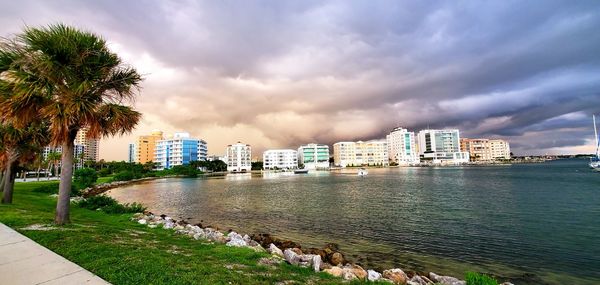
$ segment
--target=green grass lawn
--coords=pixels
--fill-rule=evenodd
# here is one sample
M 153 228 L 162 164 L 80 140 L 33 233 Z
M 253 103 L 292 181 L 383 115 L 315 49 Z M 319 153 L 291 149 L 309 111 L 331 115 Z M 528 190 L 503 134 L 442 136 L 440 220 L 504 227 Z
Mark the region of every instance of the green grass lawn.
M 109 176 L 105 177 L 99 177 L 97 180 L 96 184 L 99 184 L 111 182 L 113 178 L 112 176 Z
M 56 200 L 43 193 L 30 191 L 42 184 L 55 182 L 29 182 L 16 184 L 13 205 L 0 205 L 0 222 L 6 224 L 44 246 L 87 269 L 113 284 L 275 284 L 286 280 L 288 284 L 340 284 L 342 279 L 332 277 L 325 273 L 314 273 L 309 269 L 292 266 L 284 263 L 279 265 L 258 265 L 258 260 L 263 257 L 267 257 L 268 253 L 258 253 L 246 248 L 234 248 L 176 235 L 171 230 L 152 229 L 129 220 L 131 215 L 112 215 L 80 208 L 72 205 L 71 218 L 72 224 L 46 231 L 21 229 L 30 225 L 37 224 L 52 225 Z

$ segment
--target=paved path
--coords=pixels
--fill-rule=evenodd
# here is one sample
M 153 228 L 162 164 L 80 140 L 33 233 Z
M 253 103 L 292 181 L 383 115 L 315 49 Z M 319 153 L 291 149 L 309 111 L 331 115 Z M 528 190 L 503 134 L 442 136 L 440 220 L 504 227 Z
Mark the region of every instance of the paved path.
M 99 277 L 70 261 L 44 247 L 1 223 L 0 224 L 0 284 L 22 285 L 37 284 L 54 284 L 59 285 L 92 284 L 105 285 L 110 284 Z

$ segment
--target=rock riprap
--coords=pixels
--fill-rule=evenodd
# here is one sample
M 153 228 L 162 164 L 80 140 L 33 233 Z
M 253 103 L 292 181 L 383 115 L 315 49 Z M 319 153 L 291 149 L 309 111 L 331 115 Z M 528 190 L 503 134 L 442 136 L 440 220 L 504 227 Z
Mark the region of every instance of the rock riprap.
M 381 273 L 371 269 L 366 270 L 358 264 L 349 263 L 340 252 L 337 244 L 328 244 L 322 249 L 310 248 L 303 251 L 300 244 L 291 241 L 274 238 L 268 234 L 242 235 L 234 231 L 225 234 L 216 229 L 210 227 L 202 228 L 199 224 L 192 225 L 182 220 L 177 221 L 165 215 L 155 215 L 151 213 L 139 213 L 134 215 L 132 219 L 138 223 L 153 228 L 160 227 L 174 231 L 178 234 L 186 235 L 196 240 L 206 240 L 227 245 L 231 247 L 243 247 L 271 254 L 271 258 L 261 258 L 259 263 L 265 265 L 271 265 L 279 263 L 282 259 L 292 265 L 310 268 L 316 272 L 322 271 L 345 280 L 361 280 L 373 282 L 377 281 L 405 285 L 430 285 L 434 284 L 451 285 L 466 285 L 465 281 L 449 276 L 443 276 L 430 272 L 428 277 L 411 273 L 410 277 L 401 269 L 397 268 L 385 270 Z M 502 285 L 514 285 L 506 282 Z

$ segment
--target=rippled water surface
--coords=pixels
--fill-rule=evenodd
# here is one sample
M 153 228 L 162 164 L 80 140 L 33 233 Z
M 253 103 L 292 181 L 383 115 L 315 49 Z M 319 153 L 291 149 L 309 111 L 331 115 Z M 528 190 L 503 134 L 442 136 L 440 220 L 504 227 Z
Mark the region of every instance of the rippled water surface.
M 600 174 L 588 170 L 585 160 L 564 160 L 540 164 L 480 167 L 413 168 L 371 169 L 366 177 L 334 172 L 322 172 L 305 175 L 239 176 L 204 179 L 164 179 L 113 190 L 109 194 L 123 202 L 141 202 L 154 212 L 246 233 L 266 232 L 299 242 L 305 247 L 319 247 L 329 242 L 339 243 L 343 252 L 354 260 L 368 267 L 381 268 L 396 266 L 406 269 L 437 272 L 462 277 L 467 269 L 509 278 L 519 284 L 600 284 Z

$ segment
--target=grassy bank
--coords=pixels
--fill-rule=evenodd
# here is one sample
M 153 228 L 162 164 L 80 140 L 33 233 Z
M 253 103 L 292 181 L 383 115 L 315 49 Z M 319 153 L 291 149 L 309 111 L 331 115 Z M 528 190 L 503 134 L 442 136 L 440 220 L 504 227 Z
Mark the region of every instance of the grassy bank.
M 277 265 L 258 265 L 259 258 L 269 256 L 265 253 L 258 253 L 246 248 L 231 248 L 224 245 L 192 240 L 188 237 L 174 235 L 172 231 L 149 228 L 130 221 L 130 215 L 111 215 L 98 211 L 93 211 L 73 206 L 71 216 L 73 224 L 59 228 L 51 227 L 56 200 L 47 194 L 31 191 L 42 184 L 58 182 L 30 182 L 15 184 L 14 205 L 0 205 L 0 221 L 72 261 L 114 284 L 273 284 L 284 281 L 288 284 L 338 284 L 342 281 L 323 273 L 317 274 L 308 269 L 288 265 L 284 263 Z M 34 224 L 51 226 L 46 230 L 31 230 L 23 229 Z

